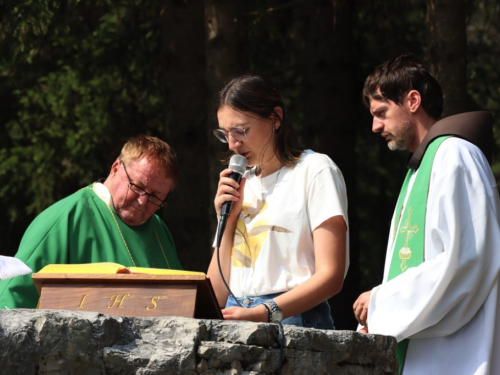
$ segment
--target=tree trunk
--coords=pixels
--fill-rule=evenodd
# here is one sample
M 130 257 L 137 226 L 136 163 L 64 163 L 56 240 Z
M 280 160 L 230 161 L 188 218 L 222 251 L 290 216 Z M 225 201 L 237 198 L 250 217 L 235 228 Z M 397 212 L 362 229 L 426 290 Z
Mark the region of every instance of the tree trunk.
M 467 102 L 466 85 L 466 69 L 467 49 L 465 15 L 465 2 L 462 0 L 428 0 L 427 7 L 427 24 L 429 39 L 429 55 L 431 63 L 431 70 L 436 79 L 440 82 L 443 90 L 444 100 L 443 117 L 466 111 Z
M 209 220 L 210 233 L 214 236 L 217 224 L 217 220 L 213 204 L 211 204 L 215 196 L 220 172 L 226 167 L 221 162 L 228 150 L 228 145 L 222 143 L 214 137 L 212 131 L 218 127 L 218 123 L 216 115 L 216 109 L 213 103 L 216 94 L 228 80 L 247 71 L 249 66 L 246 6 L 247 2 L 236 2 L 232 0 L 205 0 L 206 55 L 207 63 L 206 76 L 209 94 L 209 100 L 207 124 L 209 176 L 209 198 L 206 209 Z
M 179 258 L 185 269 L 206 272 L 211 254 L 211 238 L 214 234 L 210 232 L 207 210 L 207 206 L 212 198 L 209 194 L 209 152 L 206 137 L 206 79 L 204 13 L 204 2 L 200 0 L 165 0 L 162 12 L 162 57 L 165 71 L 164 82 L 168 115 L 166 122 L 166 140 L 176 151 L 179 159 L 181 174 L 178 186 L 171 194 L 164 210 L 164 218 L 174 238 Z
M 304 137 L 306 147 L 310 147 L 315 151 L 329 155 L 342 171 L 345 179 L 349 201 L 350 251 L 350 268 L 341 293 L 330 301 L 336 327 L 342 329 L 354 329 L 356 324 L 352 310 L 353 302 L 359 293 L 358 281 L 358 257 L 357 234 L 355 150 L 355 142 L 356 138 L 353 113 L 356 94 L 353 85 L 354 79 L 352 45 L 352 18 L 353 6 L 351 0 L 318 0 L 310 3 L 308 10 L 306 28 L 308 44 L 308 49 L 305 54 L 307 59 L 305 63 L 306 69 L 304 78 L 305 104 L 305 112 Z

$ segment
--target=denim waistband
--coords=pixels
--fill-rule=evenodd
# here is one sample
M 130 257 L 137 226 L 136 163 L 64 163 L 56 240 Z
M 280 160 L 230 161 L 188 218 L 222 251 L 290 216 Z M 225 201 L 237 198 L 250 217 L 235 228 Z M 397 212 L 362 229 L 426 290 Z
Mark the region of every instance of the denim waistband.
M 282 321 L 282 324 L 288 324 L 303 327 L 323 329 L 335 329 L 330 307 L 327 301 L 325 301 L 311 309 L 304 312 L 287 318 Z M 237 299 L 243 307 L 248 308 L 254 307 L 259 305 L 282 294 L 283 293 L 277 293 L 261 296 L 249 296 L 237 297 Z M 238 306 L 237 302 L 234 300 L 233 296 L 230 295 L 226 304 L 226 307 L 234 306 Z

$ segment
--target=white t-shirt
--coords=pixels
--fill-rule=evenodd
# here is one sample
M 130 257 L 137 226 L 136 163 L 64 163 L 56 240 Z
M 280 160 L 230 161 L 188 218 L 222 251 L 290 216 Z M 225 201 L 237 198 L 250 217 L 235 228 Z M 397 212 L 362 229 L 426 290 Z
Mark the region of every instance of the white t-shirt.
M 290 167 L 283 167 L 278 171 L 264 178 L 255 177 L 255 167 L 245 173 L 246 183 L 244 193 L 243 209 L 240 213 L 234 239 L 230 279 L 230 288 L 236 297 L 257 296 L 288 291 L 308 280 L 315 272 L 314 246 L 312 232 L 327 219 L 339 215 L 343 216 L 347 226 L 347 199 L 344 179 L 339 169 L 328 156 L 306 150 L 298 161 Z M 349 265 L 348 248 L 348 231 L 346 237 L 346 273 Z

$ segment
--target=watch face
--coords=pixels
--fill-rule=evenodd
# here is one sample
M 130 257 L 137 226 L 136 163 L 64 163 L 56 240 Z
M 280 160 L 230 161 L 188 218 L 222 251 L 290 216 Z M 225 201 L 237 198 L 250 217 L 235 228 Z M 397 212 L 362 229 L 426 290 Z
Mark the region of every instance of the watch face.
M 272 317 L 272 321 L 275 322 L 281 322 L 283 319 L 283 314 L 281 310 L 279 310 L 274 312 L 273 311 Z

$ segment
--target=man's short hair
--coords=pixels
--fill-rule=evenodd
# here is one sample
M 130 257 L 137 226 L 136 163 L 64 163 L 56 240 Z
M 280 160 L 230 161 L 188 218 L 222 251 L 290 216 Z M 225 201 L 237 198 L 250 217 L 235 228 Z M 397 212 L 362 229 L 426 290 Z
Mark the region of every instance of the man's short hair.
M 370 98 L 378 100 L 390 100 L 399 105 L 403 104 L 403 99 L 409 91 L 414 90 L 418 91 L 422 99 L 422 106 L 428 115 L 435 119 L 439 119 L 442 113 L 443 101 L 443 96 L 441 86 L 437 81 L 428 71 L 421 60 L 412 54 L 405 54 L 389 60 L 377 67 L 373 73 L 367 77 L 363 90 L 363 102 L 369 109 L 370 105 Z
M 139 160 L 146 156 L 155 164 L 157 165 L 160 170 L 164 170 L 167 178 L 172 178 L 174 182 L 174 186 L 177 185 L 179 174 L 178 160 L 176 154 L 172 148 L 165 142 L 156 137 L 141 135 L 136 137 L 135 137 L 126 142 L 121 151 L 119 159 L 126 165 Z

